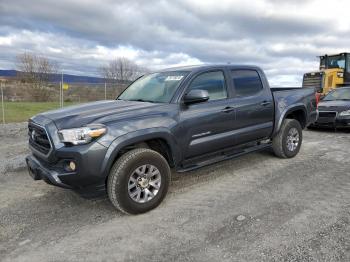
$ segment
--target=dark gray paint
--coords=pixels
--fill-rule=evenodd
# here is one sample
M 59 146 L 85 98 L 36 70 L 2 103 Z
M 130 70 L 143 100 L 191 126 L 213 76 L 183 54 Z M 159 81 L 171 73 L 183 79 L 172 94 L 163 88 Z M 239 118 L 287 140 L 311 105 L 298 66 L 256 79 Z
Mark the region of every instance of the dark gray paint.
M 126 146 L 154 138 L 163 139 L 168 145 L 176 168 L 181 169 L 183 163 L 202 155 L 229 148 L 242 145 L 243 143 L 270 138 L 277 133 L 285 116 L 294 110 L 302 110 L 305 115 L 306 122 L 310 123 L 316 121 L 316 103 L 313 89 L 288 90 L 284 91 L 271 91 L 264 73 L 260 68 L 252 66 L 211 65 L 207 66 L 181 67 L 170 71 L 178 70 L 190 72 L 180 85 L 170 103 L 164 104 L 124 101 L 116 100 L 95 102 L 51 111 L 37 115 L 30 120 L 46 128 L 53 143 L 54 149 L 50 155 L 44 156 L 33 151 L 35 157 L 53 167 L 62 159 L 76 159 L 79 169 L 75 176 L 65 176 L 65 182 L 77 190 L 90 186 L 102 187 L 112 165 L 120 150 Z M 228 98 L 215 101 L 210 101 L 188 105 L 184 104 L 183 99 L 188 86 L 193 79 L 202 72 L 221 70 L 224 72 L 227 84 Z M 83 126 L 92 123 L 98 123 L 106 125 L 108 129 L 107 134 L 95 142 L 89 144 L 69 147 L 62 144 L 58 139 L 57 130 Z M 236 97 L 230 70 L 245 69 L 256 70 L 259 74 L 263 84 L 263 90 L 258 94 L 248 97 Z

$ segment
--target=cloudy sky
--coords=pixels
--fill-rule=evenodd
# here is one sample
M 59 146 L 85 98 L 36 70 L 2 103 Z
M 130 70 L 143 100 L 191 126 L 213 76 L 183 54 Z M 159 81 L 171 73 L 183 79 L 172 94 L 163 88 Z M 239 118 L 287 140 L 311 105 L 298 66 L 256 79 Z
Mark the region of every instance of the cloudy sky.
M 14 69 L 16 55 L 25 51 L 38 53 L 49 57 L 58 62 L 65 73 L 89 75 L 98 75 L 98 67 L 118 56 L 130 58 L 140 65 L 155 69 L 177 65 L 208 63 L 258 64 L 266 71 L 272 85 L 300 85 L 303 73 L 318 68 L 318 61 L 316 56 L 327 53 L 350 51 L 350 21 L 349 16 L 350 2 L 346 0 L 339 0 L 335 2 L 323 0 L 219 0 L 174 0 L 170 1 L 158 0 L 95 0 L 78 0 L 74 1 L 62 0 L 0 0 L 0 69 Z

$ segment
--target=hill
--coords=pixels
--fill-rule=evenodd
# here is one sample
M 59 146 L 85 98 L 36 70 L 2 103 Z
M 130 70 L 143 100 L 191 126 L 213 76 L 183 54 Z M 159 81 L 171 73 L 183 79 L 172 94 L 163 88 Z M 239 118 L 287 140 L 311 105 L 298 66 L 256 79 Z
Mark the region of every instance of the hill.
M 84 83 L 93 84 L 104 83 L 105 79 L 103 78 L 87 76 L 72 75 L 68 74 L 64 74 L 63 76 L 65 84 L 66 83 L 71 83 L 69 84 L 80 83 Z M 17 77 L 16 76 L 18 71 L 14 70 L 0 70 L 0 77 L 11 78 Z M 52 82 L 60 82 L 61 80 L 61 74 L 55 74 L 51 76 Z

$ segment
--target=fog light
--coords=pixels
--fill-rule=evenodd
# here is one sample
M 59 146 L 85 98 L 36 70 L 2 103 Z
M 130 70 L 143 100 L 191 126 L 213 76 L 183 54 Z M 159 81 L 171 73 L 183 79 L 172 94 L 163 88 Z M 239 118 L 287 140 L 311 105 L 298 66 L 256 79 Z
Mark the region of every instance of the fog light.
M 76 165 L 74 161 L 70 161 L 69 164 L 69 168 L 71 171 L 75 171 L 76 169 Z

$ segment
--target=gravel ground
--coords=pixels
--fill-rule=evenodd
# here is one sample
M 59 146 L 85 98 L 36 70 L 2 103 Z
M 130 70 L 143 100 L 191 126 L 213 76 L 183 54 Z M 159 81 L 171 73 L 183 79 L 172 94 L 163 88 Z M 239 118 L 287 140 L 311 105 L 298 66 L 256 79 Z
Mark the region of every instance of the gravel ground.
M 25 121 L 24 123 L 20 123 L 0 125 L 0 175 L 5 174 L 12 171 L 18 171 L 25 168 L 25 164 L 23 160 L 29 151 L 27 145 L 27 124 Z
M 135 216 L 126 216 L 113 209 L 107 199 L 93 200 L 84 200 L 70 191 L 50 186 L 41 181 L 35 183 L 23 169 L 23 156 L 26 152 L 24 123 L 15 128 L 10 137 L 0 134 L 2 143 L 1 150 L 0 199 L 0 256 L 3 261 L 187 261 L 350 261 L 350 176 L 349 172 L 350 132 L 305 131 L 302 149 L 299 155 L 293 159 L 283 160 L 274 157 L 270 151 L 255 153 L 183 174 L 174 173 L 170 191 L 164 202 L 156 209 L 146 214 Z

